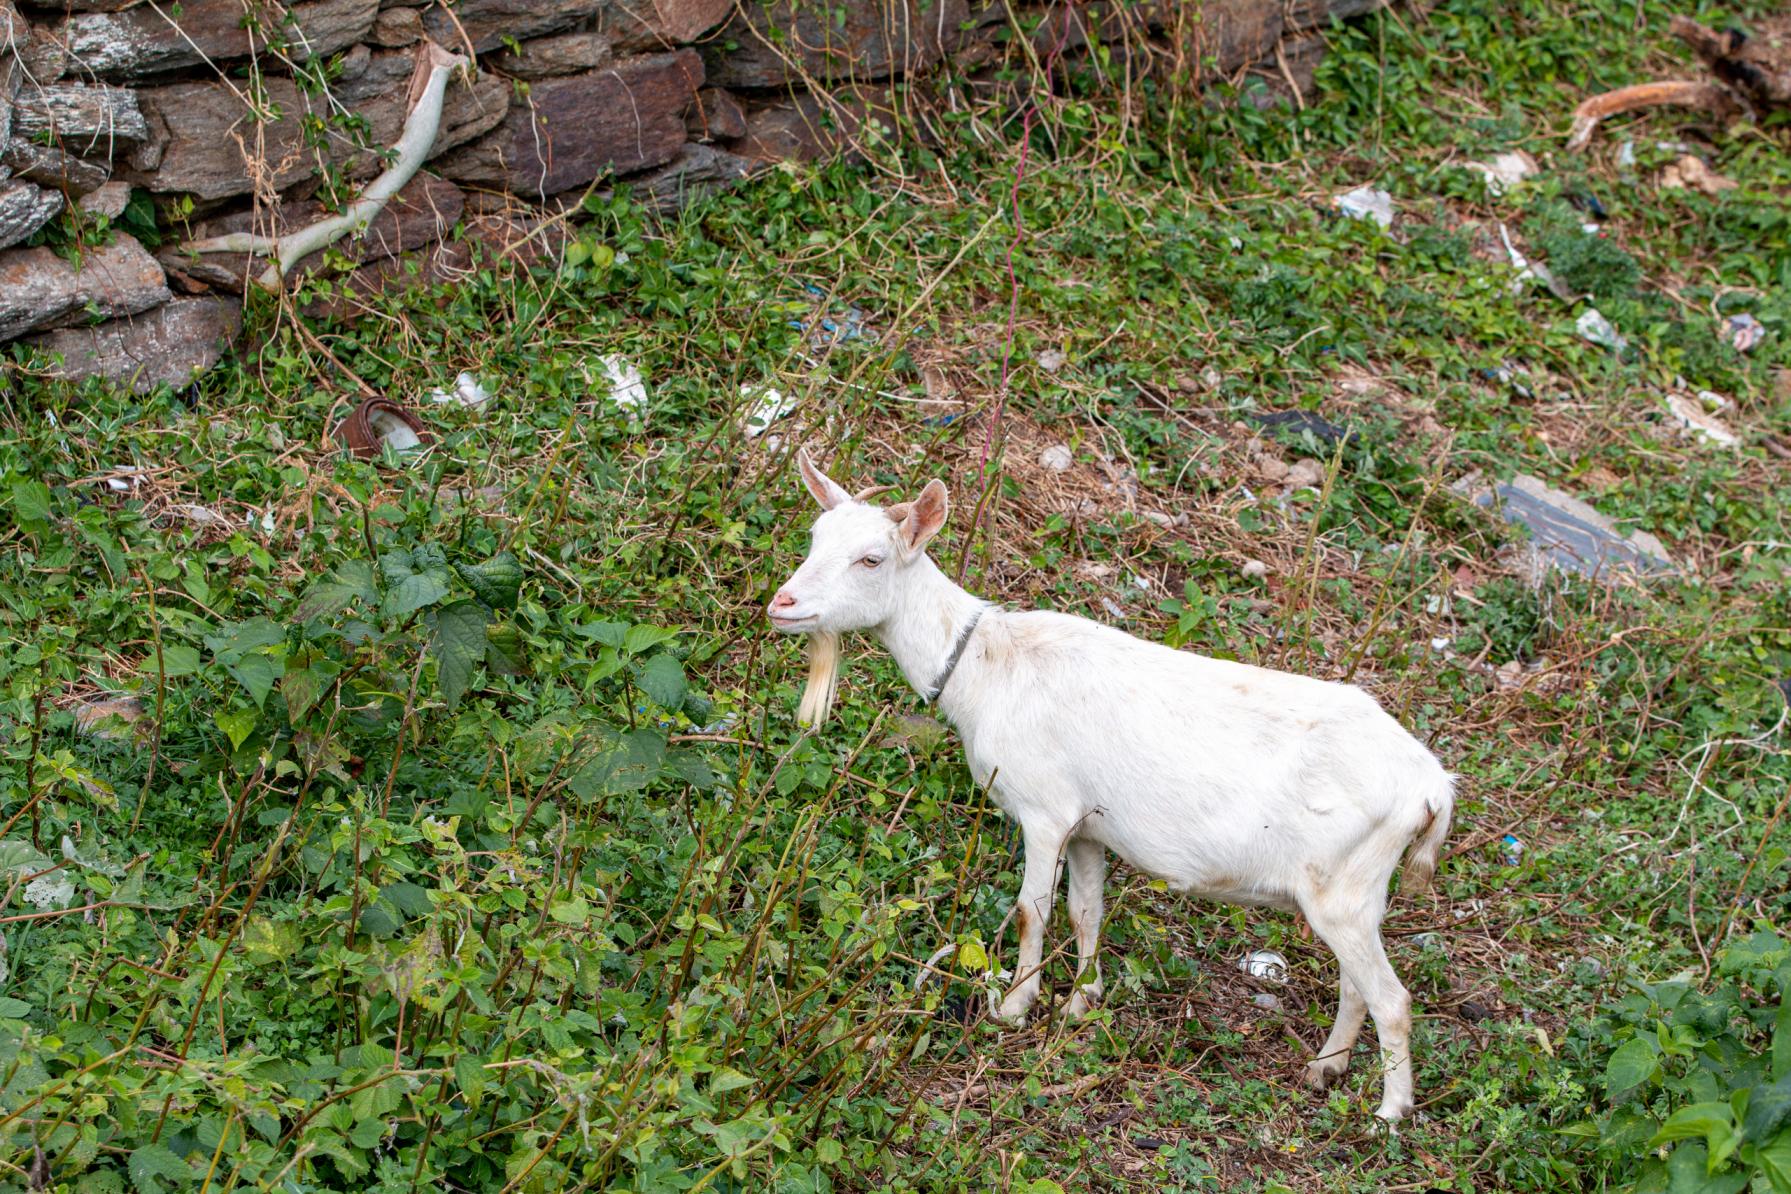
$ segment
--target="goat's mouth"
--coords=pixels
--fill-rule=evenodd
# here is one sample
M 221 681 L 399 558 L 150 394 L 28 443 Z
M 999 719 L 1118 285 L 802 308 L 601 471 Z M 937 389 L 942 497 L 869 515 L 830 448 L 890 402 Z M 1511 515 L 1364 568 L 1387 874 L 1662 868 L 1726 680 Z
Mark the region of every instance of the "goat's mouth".
M 768 617 L 775 628 L 784 633 L 794 633 L 813 629 L 818 622 L 818 616 L 806 614 L 794 615 L 768 611 Z

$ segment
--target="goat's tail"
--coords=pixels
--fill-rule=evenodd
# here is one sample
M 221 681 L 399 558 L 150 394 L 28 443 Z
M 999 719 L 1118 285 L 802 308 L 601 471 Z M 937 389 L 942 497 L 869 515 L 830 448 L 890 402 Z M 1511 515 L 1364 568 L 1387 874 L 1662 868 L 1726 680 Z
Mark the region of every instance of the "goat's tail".
M 1429 887 L 1436 871 L 1442 846 L 1449 832 L 1453 813 L 1455 776 L 1445 775 L 1443 780 L 1424 801 L 1428 819 L 1420 829 L 1405 863 L 1403 888 L 1412 892 L 1423 891 Z
M 817 631 L 808 636 L 809 669 L 807 683 L 799 706 L 798 717 L 801 722 L 817 727 L 825 720 L 833 704 L 837 687 L 840 657 L 840 639 L 837 633 Z

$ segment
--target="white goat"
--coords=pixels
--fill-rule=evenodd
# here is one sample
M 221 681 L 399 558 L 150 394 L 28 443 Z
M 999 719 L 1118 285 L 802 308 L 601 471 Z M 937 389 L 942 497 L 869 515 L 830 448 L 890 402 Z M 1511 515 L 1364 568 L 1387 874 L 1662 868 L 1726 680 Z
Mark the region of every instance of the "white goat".
M 964 740 L 972 774 L 1022 829 L 1026 861 L 1016 911 L 1020 944 L 1014 985 L 997 1013 L 1020 1024 L 1039 992 L 1043 939 L 1063 859 L 1069 864 L 1068 911 L 1078 945 L 1078 986 L 1063 1009 L 1069 1018 L 1083 1014 L 1102 992 L 1097 957 L 1107 850 L 1179 889 L 1215 899 L 1299 911 L 1339 958 L 1341 999 L 1329 1039 L 1305 1070 L 1308 1083 L 1321 1088 L 1344 1071 L 1366 1014 L 1373 1015 L 1386 1070 L 1379 1116 L 1393 1122 L 1413 1110 L 1409 996 L 1387 960 L 1380 934 L 1390 878 L 1409 842 L 1419 839 L 1405 870 L 1408 886 L 1421 889 L 1431 878 L 1453 813 L 1453 779 L 1432 754 L 1359 688 L 1171 650 L 1080 617 L 1044 611 L 1010 612 L 984 602 L 950 581 L 923 551 L 947 518 L 947 489 L 934 479 L 914 501 L 881 509 L 851 496 L 799 453 L 803 482 L 822 508 L 807 558 L 771 601 L 767 614 L 778 631 L 813 635 L 804 717 L 824 718 L 836 682 L 839 633 L 873 631 L 924 700 L 935 700 Z

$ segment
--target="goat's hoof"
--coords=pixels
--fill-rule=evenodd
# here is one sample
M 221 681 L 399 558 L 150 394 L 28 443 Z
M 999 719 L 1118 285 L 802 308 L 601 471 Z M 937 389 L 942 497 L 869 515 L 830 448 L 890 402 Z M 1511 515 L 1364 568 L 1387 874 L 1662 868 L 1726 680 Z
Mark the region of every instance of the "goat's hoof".
M 1375 1113 L 1376 1118 L 1385 1125 L 1389 1134 L 1397 1134 L 1399 1122 L 1409 1117 L 1415 1108 L 1410 1100 L 1400 1103 L 1384 1103 Z
M 1018 1029 L 1025 1027 L 1032 1002 L 1032 998 L 1020 999 L 1010 997 L 1002 1002 L 995 1011 L 995 1018 L 1008 1028 Z
M 1309 1062 L 1305 1068 L 1304 1080 L 1307 1085 L 1317 1091 L 1324 1091 L 1347 1071 L 1348 1059 L 1341 1057 L 1326 1057 Z

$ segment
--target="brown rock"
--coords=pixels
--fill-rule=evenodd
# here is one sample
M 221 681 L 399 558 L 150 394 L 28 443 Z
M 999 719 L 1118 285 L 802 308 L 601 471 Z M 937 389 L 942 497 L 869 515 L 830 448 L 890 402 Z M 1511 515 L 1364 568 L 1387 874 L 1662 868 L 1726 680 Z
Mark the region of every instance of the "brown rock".
M 58 150 L 19 139 L 13 141 L 0 156 L 0 161 L 17 176 L 50 188 L 79 195 L 95 190 L 107 182 L 110 176 L 110 167 L 102 162 L 96 162 L 66 154 Z
M 384 47 L 396 48 L 414 44 L 426 35 L 420 14 L 413 8 L 395 7 L 382 9 L 379 13 L 368 36 L 369 42 Z
M 121 216 L 128 205 L 132 189 L 130 184 L 122 182 L 109 182 L 78 200 L 80 210 L 89 214 L 103 216 L 110 220 L 116 220 Z
M 1210 0 L 1200 9 L 1200 22 L 1196 39 L 1197 54 L 1202 61 L 1212 61 L 1219 73 L 1228 75 L 1273 53 L 1283 27 L 1282 9 L 1277 5 L 1265 4 L 1260 0 Z
M 705 52 L 711 82 L 722 86 L 752 88 L 781 87 L 804 72 L 822 79 L 878 79 L 921 71 L 937 64 L 956 43 L 959 27 L 969 16 L 966 0 L 899 0 L 844 0 L 838 5 L 816 5 L 803 0 L 773 0 L 768 4 L 743 4 Z
M 1284 22 L 1287 28 L 1297 30 L 1326 27 L 1332 19 L 1343 20 L 1359 16 L 1387 7 L 1388 0 L 1287 0 L 1284 10 Z
M 597 33 L 573 33 L 522 42 L 517 50 L 505 49 L 489 57 L 488 63 L 501 73 L 522 79 L 533 80 L 582 73 L 607 62 L 614 56 L 613 44 L 608 36 Z
M 423 173 L 412 179 L 371 222 L 363 233 L 346 237 L 294 264 L 292 274 L 310 274 L 322 268 L 328 253 L 360 264 L 419 248 L 444 237 L 460 219 L 464 204 L 464 194 L 450 182 Z M 281 203 L 275 210 L 242 211 L 205 221 L 194 228 L 194 240 L 245 232 L 278 238 L 332 215 L 320 202 L 308 199 Z M 237 253 L 194 253 L 175 246 L 161 251 L 162 264 L 189 277 L 238 292 L 265 268 L 265 259 Z
M 734 9 L 734 0 L 654 0 L 647 4 L 615 2 L 608 5 L 600 15 L 599 28 L 613 38 L 619 51 L 642 52 L 669 49 L 692 42 L 722 23 Z
M 689 49 L 673 53 L 628 59 L 591 73 L 535 83 L 496 130 L 478 142 L 444 157 L 439 165 L 442 173 L 455 180 L 497 185 L 516 193 L 545 197 L 585 184 L 608 172 L 624 174 L 672 162 L 687 139 L 682 116 L 703 81 L 702 61 Z
M 824 159 L 843 152 L 855 156 L 866 120 L 874 120 L 887 129 L 900 128 L 901 119 L 894 91 L 888 86 L 837 87 L 825 99 L 811 93 L 748 108 L 746 115 L 747 133 L 727 147 L 748 159 L 761 162 L 789 159 L 808 161 Z
M 42 188 L 31 182 L 19 179 L 0 180 L 0 249 L 15 244 L 34 233 L 62 209 L 65 201 L 60 193 Z
M 305 96 L 289 79 L 267 78 L 262 85 L 267 102 L 279 107 L 281 118 L 257 128 L 239 97 L 222 84 L 196 83 L 144 89 L 139 93 L 148 117 L 148 139 L 130 155 L 131 180 L 158 193 L 185 192 L 210 200 L 251 193 L 253 186 L 246 163 L 251 151 L 262 157 L 274 188 L 283 190 L 310 177 L 325 158 L 361 178 L 383 169 L 382 150 L 397 140 L 405 117 L 413 55 L 401 53 L 375 55 L 361 75 L 337 88 L 335 97 L 367 122 L 364 144 L 332 129 L 323 151 L 307 144 L 303 124 L 314 108 L 323 115 L 322 101 Z M 470 85 L 458 78 L 450 84 L 432 156 L 479 136 L 503 120 L 510 84 L 492 75 L 478 75 Z
M 75 84 L 55 84 L 50 86 L 25 88 L 16 97 L 13 118 L 13 138 L 53 144 L 64 151 L 91 156 L 111 156 L 117 148 L 143 142 L 149 131 L 135 92 L 124 88 Z
M 176 17 L 167 7 L 146 5 L 112 13 L 90 13 L 69 17 L 55 32 L 83 71 L 102 78 L 139 79 L 202 63 L 249 57 L 271 44 L 286 47 L 285 53 L 298 60 L 337 51 L 360 41 L 371 29 L 379 8 L 379 0 L 318 0 L 290 5 L 287 21 L 280 21 L 277 5 L 245 6 L 244 0 L 183 0 Z
M 687 143 L 675 161 L 650 173 L 622 180 L 643 205 L 663 213 L 675 212 L 694 199 L 728 187 L 751 176 L 760 166 L 751 160 L 709 145 Z
M 704 142 L 742 138 L 747 134 L 746 116 L 739 100 L 730 92 L 717 88 L 703 88 L 697 95 L 696 102 L 686 117 L 686 129 L 693 140 Z
M 163 384 L 178 388 L 189 384 L 195 376 L 216 364 L 229 343 L 241 329 L 241 304 L 231 297 L 178 298 L 149 312 L 82 328 L 67 328 L 31 338 L 28 343 L 62 359 L 51 371 L 52 375 L 72 381 L 99 376 L 125 383 L 136 393 L 145 393 Z
M 600 13 L 612 0 L 459 0 L 451 13 L 443 6 L 433 3 L 423 13 L 423 22 L 428 35 L 442 45 L 459 48 L 468 39 L 479 54 L 498 49 L 506 38 L 522 41 L 569 28 Z
M 145 311 L 166 302 L 170 296 L 160 266 L 134 238 L 119 233 L 112 243 L 86 253 L 79 268 L 44 248 L 8 250 L 0 254 L 0 340 L 12 339 L 27 331 L 61 325 L 86 318 L 90 311 L 104 318 L 116 318 Z

